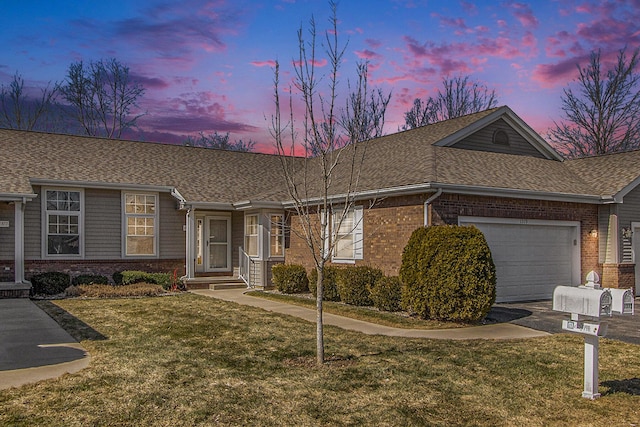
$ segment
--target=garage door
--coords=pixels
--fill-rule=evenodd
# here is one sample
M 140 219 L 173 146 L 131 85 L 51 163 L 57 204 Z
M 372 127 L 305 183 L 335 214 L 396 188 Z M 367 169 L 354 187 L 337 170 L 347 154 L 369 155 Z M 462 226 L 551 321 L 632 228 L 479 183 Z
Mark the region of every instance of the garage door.
M 460 217 L 459 221 L 461 225 L 474 225 L 482 231 L 489 245 L 496 268 L 497 284 L 496 301 L 500 302 L 551 299 L 555 286 L 578 284 L 580 280 L 579 245 L 579 223 L 564 221 L 560 222 L 550 221 L 518 220 L 487 218 Z

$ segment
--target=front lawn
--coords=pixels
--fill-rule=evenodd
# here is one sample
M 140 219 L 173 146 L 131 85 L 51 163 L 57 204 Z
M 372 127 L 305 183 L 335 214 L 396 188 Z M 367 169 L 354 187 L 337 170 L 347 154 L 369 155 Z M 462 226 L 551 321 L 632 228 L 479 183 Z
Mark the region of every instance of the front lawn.
M 629 426 L 640 423 L 639 355 L 639 346 L 603 339 L 600 348 L 601 399 L 592 401 L 581 398 L 583 339 L 565 334 L 526 340 L 500 341 L 442 341 L 365 335 L 332 327 L 325 327 L 328 363 L 322 370 L 314 367 L 315 325 L 289 317 L 189 293 L 170 297 L 40 302 L 51 311 L 61 308 L 76 317 L 58 311 L 69 331 L 80 339 L 93 358 L 88 368 L 76 374 L 0 392 L 0 426 L 187 426 L 202 425 L 303 426 L 328 425 L 541 426 L 558 425 Z

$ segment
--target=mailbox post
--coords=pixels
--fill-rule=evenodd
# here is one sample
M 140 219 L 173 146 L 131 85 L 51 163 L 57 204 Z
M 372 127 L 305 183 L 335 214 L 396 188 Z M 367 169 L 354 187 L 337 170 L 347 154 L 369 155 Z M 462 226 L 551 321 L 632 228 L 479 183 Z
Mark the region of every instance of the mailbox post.
M 599 321 L 600 317 L 610 317 L 613 313 L 634 315 L 634 298 L 630 289 L 605 289 L 600 287 L 598 274 L 592 271 L 587 276 L 587 284 L 578 287 L 566 286 L 556 286 L 553 295 L 553 310 L 570 313 L 570 320 L 563 320 L 562 330 L 583 334 L 585 339 L 584 360 L 584 389 L 581 397 L 592 399 L 600 397 L 598 390 L 599 380 L 598 362 L 599 352 L 599 337 L 606 335 L 608 323 Z

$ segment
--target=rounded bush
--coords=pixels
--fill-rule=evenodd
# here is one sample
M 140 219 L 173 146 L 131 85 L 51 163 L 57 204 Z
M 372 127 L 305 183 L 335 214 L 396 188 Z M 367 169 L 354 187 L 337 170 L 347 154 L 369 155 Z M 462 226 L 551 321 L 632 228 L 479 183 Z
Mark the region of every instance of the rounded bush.
M 398 276 L 392 276 L 390 277 L 382 277 L 376 281 L 374 285 L 370 289 L 371 299 L 374 306 L 380 310 L 385 311 L 393 312 L 401 310 L 402 285 Z
M 47 273 L 38 274 L 31 277 L 30 280 L 32 284 L 32 288 L 31 290 L 32 294 L 49 295 L 56 295 L 64 292 L 71 284 L 70 277 L 68 274 L 59 272 L 45 272 Z
M 424 318 L 465 322 L 477 322 L 486 315 L 495 301 L 495 289 L 496 281 L 495 268 L 488 245 L 483 235 L 476 227 L 454 226 L 432 226 L 420 228 L 414 231 L 403 251 L 400 279 L 403 284 L 402 304 L 405 309 Z
M 341 268 L 336 279 L 337 290 L 341 301 L 348 304 L 359 306 L 368 306 L 373 305 L 369 289 L 383 276 L 383 272 L 379 269 L 366 266 L 348 266 L 350 267 Z
M 330 301 L 340 301 L 340 297 L 336 285 L 336 280 L 339 269 L 331 266 L 324 266 L 323 295 L 323 300 Z M 309 289 L 314 296 L 317 296 L 317 292 L 316 288 L 317 282 L 317 271 L 314 267 L 309 274 Z
M 76 286 L 78 285 L 105 284 L 103 285 L 109 284 L 109 279 L 105 276 L 99 275 L 85 274 L 77 276 L 72 279 L 72 285 Z
M 278 291 L 286 294 L 303 293 L 309 291 L 309 284 L 305 268 L 301 265 L 297 265 L 293 264 L 289 265 L 285 264 L 277 264 L 272 267 L 272 281 Z

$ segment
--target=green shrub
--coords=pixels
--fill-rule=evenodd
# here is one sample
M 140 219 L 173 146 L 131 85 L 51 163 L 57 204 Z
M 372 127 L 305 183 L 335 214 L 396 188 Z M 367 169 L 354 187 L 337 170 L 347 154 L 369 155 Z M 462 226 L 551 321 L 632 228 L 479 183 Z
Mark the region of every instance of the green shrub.
M 385 311 L 393 312 L 401 310 L 402 285 L 398 276 L 394 276 L 390 277 L 382 277 L 376 281 L 374 285 L 370 289 L 371 300 L 372 300 L 374 306 L 380 310 Z
M 112 274 L 113 283 L 117 286 L 122 285 L 123 277 L 123 275 L 121 271 L 117 271 Z
M 323 300 L 330 301 L 340 301 L 340 297 L 336 285 L 336 279 L 339 269 L 331 266 L 324 266 L 323 295 Z M 317 282 L 317 271 L 314 267 L 309 274 L 309 289 L 314 296 L 317 296 L 317 292 L 316 288 Z
M 305 268 L 301 265 L 297 265 L 277 264 L 272 267 L 272 281 L 278 291 L 287 294 L 301 293 L 308 292 L 309 288 L 309 284 Z
M 400 271 L 400 279 L 403 284 L 402 304 L 405 309 L 426 318 L 451 321 L 474 322 L 478 321 L 486 315 L 495 301 L 495 287 L 496 281 L 495 268 L 488 245 L 482 233 L 476 227 L 444 226 L 430 226 L 415 230 L 403 251 L 402 264 Z
M 126 285 L 145 282 L 145 283 L 156 284 L 161 285 L 163 289 L 167 290 L 171 287 L 172 281 L 172 276 L 167 273 L 150 273 L 139 271 L 123 271 L 121 284 Z
M 31 294 L 49 295 L 56 295 L 65 291 L 65 289 L 71 285 L 69 274 L 58 272 L 47 272 L 45 273 L 35 275 L 30 278 L 32 285 Z
M 72 279 L 72 285 L 76 286 L 78 285 L 105 284 L 109 284 L 108 277 L 100 275 L 85 274 L 77 276 Z
M 359 306 L 369 306 L 373 304 L 370 294 L 370 287 L 374 285 L 376 281 L 383 277 L 383 272 L 379 269 L 366 266 L 348 266 L 339 270 L 336 279 L 337 290 L 341 301 L 348 304 Z

